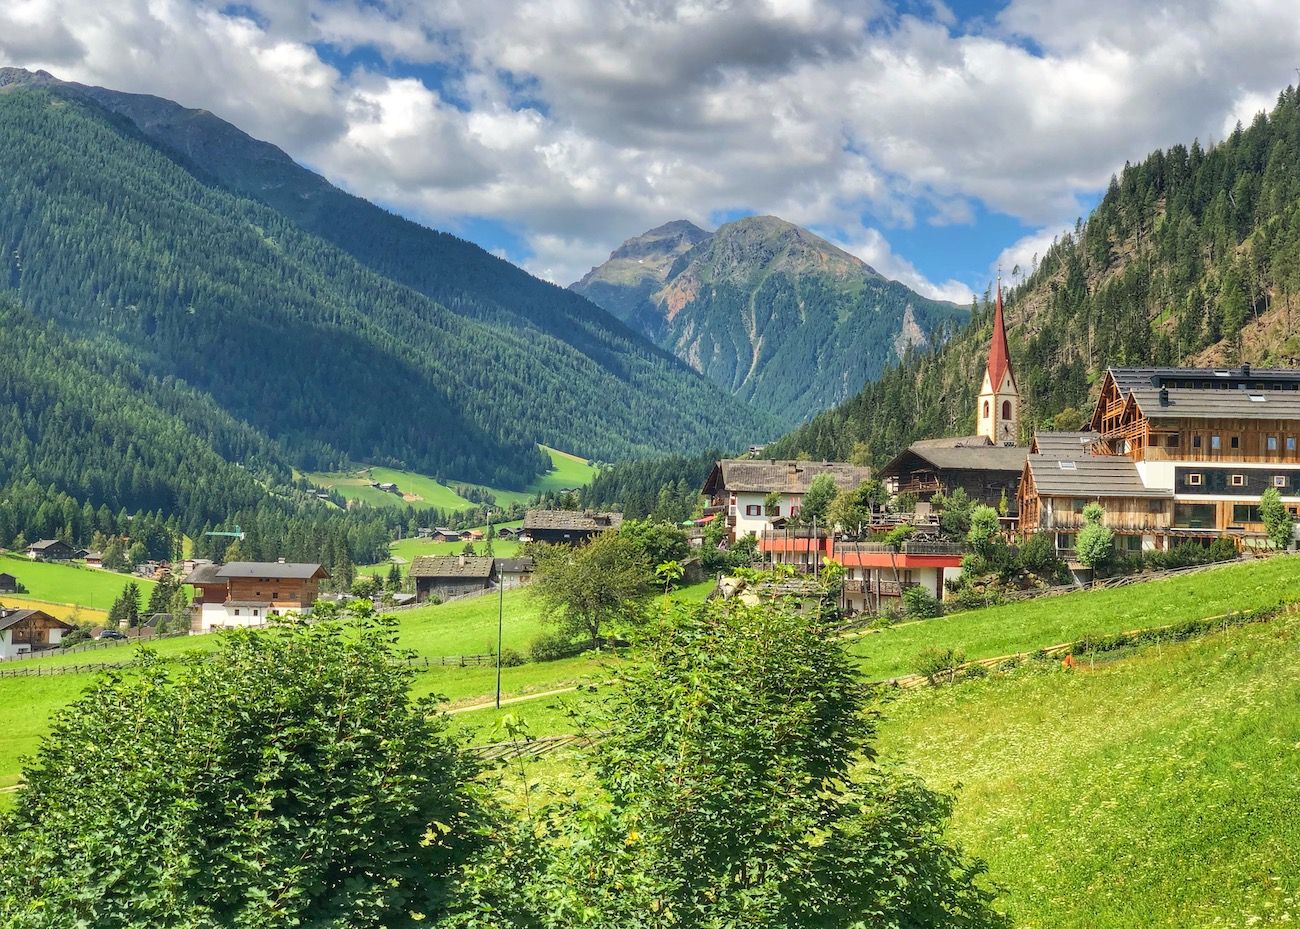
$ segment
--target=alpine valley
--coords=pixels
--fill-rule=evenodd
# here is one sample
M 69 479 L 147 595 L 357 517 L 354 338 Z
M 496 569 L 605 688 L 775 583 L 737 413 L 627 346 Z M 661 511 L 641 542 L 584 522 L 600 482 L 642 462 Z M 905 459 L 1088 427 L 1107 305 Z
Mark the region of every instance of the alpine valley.
M 859 259 L 809 231 L 772 216 L 754 216 L 728 223 L 712 234 L 685 220 L 668 223 L 627 241 L 571 287 L 673 353 L 720 386 L 791 425 L 850 397 L 912 348 L 928 348 L 942 343 L 968 312 L 954 304 L 928 299 L 885 277 Z
M 0 486 L 29 480 L 95 506 L 160 509 L 214 522 L 290 477 L 291 470 L 322 471 L 357 464 L 380 464 L 456 480 L 520 489 L 551 465 L 539 443 L 606 462 L 671 449 L 731 446 L 772 437 L 776 421 L 726 393 L 579 295 L 543 282 L 467 241 L 418 225 L 344 192 L 213 114 L 160 99 L 62 82 L 43 72 L 3 69 L 0 73 L 0 307 L 9 363 L 0 376 L 0 425 L 7 454 L 0 463 Z

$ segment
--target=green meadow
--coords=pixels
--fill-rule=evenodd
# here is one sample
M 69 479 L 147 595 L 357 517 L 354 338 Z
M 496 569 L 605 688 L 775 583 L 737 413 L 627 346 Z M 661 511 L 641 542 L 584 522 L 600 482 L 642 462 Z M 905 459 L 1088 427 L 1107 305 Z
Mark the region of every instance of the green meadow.
M 1286 616 L 1267 624 L 1239 627 L 1175 645 L 1149 646 L 1133 656 L 1065 672 L 1056 661 L 951 686 L 906 692 L 885 709 L 880 753 L 919 773 L 931 786 L 957 795 L 952 831 L 967 849 L 988 862 L 991 880 L 1003 888 L 1001 905 L 1022 929 L 1103 929 L 1295 926 L 1300 916 L 1300 620 Z
M 434 507 L 446 510 L 471 509 L 475 504 L 456 493 L 451 487 L 428 476 L 408 471 L 376 466 L 347 472 L 318 472 L 305 474 L 307 478 L 319 486 L 337 491 L 347 499 L 382 507 Z M 551 470 L 539 476 L 522 491 L 510 490 L 467 483 L 463 485 L 490 492 L 500 506 L 529 502 L 540 493 L 584 486 L 594 478 L 597 469 L 584 459 L 542 445 L 551 460 Z M 402 496 L 367 486 L 371 481 L 396 484 Z
M 97 610 L 108 610 L 126 585 L 133 581 L 139 586 L 143 598 L 147 598 L 154 585 L 153 581 L 127 575 L 71 564 L 33 561 L 25 557 L 13 554 L 0 554 L 0 572 L 13 574 L 27 590 L 25 596 L 38 600 L 86 607 Z M 0 602 L 5 602 L 5 595 L 0 593 Z

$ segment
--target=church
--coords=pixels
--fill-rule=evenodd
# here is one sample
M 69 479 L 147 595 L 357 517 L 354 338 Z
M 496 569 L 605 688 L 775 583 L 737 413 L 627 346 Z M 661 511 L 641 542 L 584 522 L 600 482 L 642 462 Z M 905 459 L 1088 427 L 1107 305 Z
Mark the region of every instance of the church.
M 967 436 L 924 440 L 913 443 L 881 470 L 880 478 L 891 493 L 913 493 L 920 502 L 927 502 L 937 493 L 949 494 L 961 487 L 976 501 L 997 508 L 1008 519 L 1017 515 L 1019 485 L 1029 449 L 1020 443 L 1020 398 L 1007 343 L 1000 279 L 997 284 L 992 333 L 984 374 L 975 406 L 976 434 Z

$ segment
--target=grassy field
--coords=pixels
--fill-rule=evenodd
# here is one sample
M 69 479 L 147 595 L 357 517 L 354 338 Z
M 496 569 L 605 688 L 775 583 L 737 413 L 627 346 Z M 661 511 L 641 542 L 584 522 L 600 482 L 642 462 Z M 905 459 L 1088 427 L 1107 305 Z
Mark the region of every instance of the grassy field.
M 1001 904 L 1023 929 L 1130 929 L 1134 927 L 1276 927 L 1296 925 L 1300 911 L 1300 625 L 1294 617 L 1240 628 L 1172 646 L 1149 647 L 1135 656 L 1068 673 L 1056 663 L 932 690 L 908 692 L 886 708 L 880 743 L 883 757 L 902 761 L 936 788 L 957 793 L 953 833 L 970 851 L 988 861 L 991 878 L 1005 889 Z
M 971 659 L 1028 651 L 1053 644 L 1076 641 L 1090 635 L 1153 627 L 1300 600 L 1300 558 L 1280 557 L 1265 561 L 1234 564 L 1199 573 L 1115 589 L 1076 593 L 963 612 L 928 621 L 904 624 L 875 635 L 866 635 L 850 646 L 850 652 L 859 658 L 864 674 L 876 681 L 913 673 L 917 656 L 930 647 L 957 647 Z
M 308 473 L 307 478 L 322 487 L 336 490 L 347 499 L 361 501 L 373 506 L 399 507 L 409 505 L 455 510 L 472 508 L 474 504 L 459 495 L 450 487 L 418 473 L 376 466 L 352 472 Z M 532 481 L 525 490 L 516 491 L 471 484 L 464 485 L 492 492 L 498 505 L 507 506 L 513 503 L 526 503 L 540 493 L 559 489 L 580 487 L 590 482 L 597 471 L 585 459 L 543 446 L 552 461 L 552 470 Z M 384 492 L 368 486 L 371 481 L 396 484 L 402 496 Z
M 390 549 L 391 558 L 404 568 L 416 557 L 423 555 L 438 555 L 459 554 L 464 548 L 465 542 L 433 542 L 425 539 L 409 538 L 391 543 Z M 512 557 L 518 554 L 521 544 L 513 540 L 496 539 L 493 544 L 493 552 L 498 557 Z M 483 553 L 485 548 L 485 542 L 474 542 L 476 552 Z M 362 566 L 361 571 L 379 567 L 387 568 L 387 562 L 376 565 Z M 516 526 L 521 524 L 517 522 L 509 525 Z
M 39 609 L 54 617 L 74 622 L 104 623 L 107 619 L 108 611 L 82 607 L 75 604 L 59 603 L 33 598 L 28 596 L 3 593 L 0 597 L 0 604 L 8 608 L 27 609 Z
M 128 583 L 135 581 L 140 589 L 142 598 L 146 600 L 155 582 L 127 575 L 68 564 L 37 562 L 17 555 L 3 554 L 0 558 L 0 572 L 13 574 L 26 588 L 26 597 L 49 602 L 81 606 L 106 611 Z M 0 602 L 5 602 L 5 595 L 0 595 Z

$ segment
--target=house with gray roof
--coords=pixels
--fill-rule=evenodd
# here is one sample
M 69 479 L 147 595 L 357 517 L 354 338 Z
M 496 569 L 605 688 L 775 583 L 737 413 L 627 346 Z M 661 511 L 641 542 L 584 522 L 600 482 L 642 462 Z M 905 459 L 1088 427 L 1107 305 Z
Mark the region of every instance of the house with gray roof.
M 416 601 L 423 602 L 433 599 L 443 601 L 485 592 L 491 587 L 494 570 L 494 558 L 485 556 L 453 555 L 424 555 L 413 558 L 407 574 L 414 581 Z
M 879 473 L 887 491 L 894 494 L 911 493 L 920 501 L 927 502 L 938 493 L 949 495 L 960 488 L 977 502 L 997 508 L 1005 495 L 1011 517 L 1015 515 L 1018 490 L 1024 465 L 1029 449 L 1023 446 L 995 444 L 984 435 L 916 441 L 889 462 Z
M 709 500 L 708 515 L 718 514 L 726 519 L 728 534 L 732 539 L 759 534 L 770 528 L 774 519 L 788 519 L 798 515 L 803 499 L 814 480 L 823 475 L 829 476 L 840 490 L 854 489 L 873 478 L 871 468 L 842 462 L 745 458 L 720 460 L 713 467 L 702 488 L 702 494 Z M 767 498 L 774 493 L 778 496 L 775 506 L 767 507 Z
M 525 537 L 530 541 L 561 544 L 576 544 L 587 541 L 593 536 L 611 529 L 617 530 L 622 524 L 623 518 L 622 513 L 567 510 L 530 509 L 526 511 L 520 536 Z

